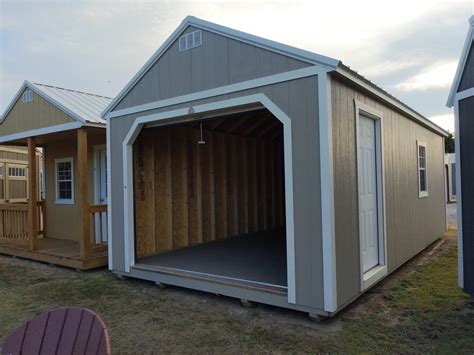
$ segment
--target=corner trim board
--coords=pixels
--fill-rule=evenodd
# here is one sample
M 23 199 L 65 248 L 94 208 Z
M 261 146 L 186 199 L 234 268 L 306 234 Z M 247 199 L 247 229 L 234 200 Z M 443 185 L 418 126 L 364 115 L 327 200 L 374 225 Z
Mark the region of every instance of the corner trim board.
M 107 227 L 108 261 L 108 269 L 113 271 L 113 250 L 112 225 L 112 184 L 111 177 L 112 173 L 111 166 L 111 131 L 110 121 L 107 117 L 106 122 L 106 145 L 107 167 L 107 212 L 108 216 L 107 223 Z
M 328 72 L 317 76 L 318 86 L 319 125 L 320 163 L 320 177 L 321 183 L 320 187 L 321 201 L 321 221 L 323 268 L 324 311 L 333 312 L 337 310 L 337 292 L 336 259 L 335 227 L 334 204 L 333 165 L 332 134 L 331 86 L 331 79 Z
M 223 110 L 258 104 L 266 108 L 278 119 L 283 123 L 284 131 L 285 189 L 287 248 L 288 303 L 295 304 L 296 300 L 295 250 L 294 239 L 294 220 L 293 187 L 292 149 L 291 134 L 291 119 L 265 95 L 258 94 L 193 106 L 193 111 L 191 115 L 188 108 L 184 108 L 140 117 L 135 120 L 122 143 L 123 155 L 123 170 L 124 226 L 124 247 L 125 271 L 129 272 L 135 264 L 134 225 L 133 182 L 133 144 L 143 127 L 151 123 L 155 126 L 179 122 L 184 122 L 195 119 L 197 114 L 201 114 L 200 119 L 203 114 L 212 113 L 218 110 Z
M 460 135 L 456 133 L 455 138 L 456 180 L 456 207 L 457 229 L 457 240 L 458 262 L 458 285 L 462 288 L 464 288 L 464 274 L 463 233 L 462 210 L 462 195 L 461 172 L 461 146 Z M 459 100 L 456 96 L 454 103 L 455 127 L 455 132 L 459 132 L 460 125 L 459 118 Z

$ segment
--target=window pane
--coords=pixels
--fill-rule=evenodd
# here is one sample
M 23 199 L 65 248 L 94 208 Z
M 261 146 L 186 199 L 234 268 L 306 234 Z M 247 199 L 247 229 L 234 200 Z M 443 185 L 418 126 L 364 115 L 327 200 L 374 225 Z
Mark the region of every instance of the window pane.
M 61 162 L 63 163 L 58 163 L 58 179 L 61 180 L 70 180 L 71 178 L 71 163 L 69 162 Z
M 59 199 L 71 199 L 72 197 L 72 183 L 70 182 L 59 182 Z
M 420 191 L 426 191 L 426 170 L 420 170 Z
M 60 200 L 72 200 L 73 196 L 73 190 L 72 192 L 73 186 L 72 165 L 72 161 L 65 161 L 56 163 L 57 177 L 57 198 Z
M 421 168 L 425 168 L 425 158 L 420 156 L 419 161 L 419 167 Z
M 419 146 L 419 156 L 424 158 L 425 156 L 425 149 L 427 149 L 423 146 Z

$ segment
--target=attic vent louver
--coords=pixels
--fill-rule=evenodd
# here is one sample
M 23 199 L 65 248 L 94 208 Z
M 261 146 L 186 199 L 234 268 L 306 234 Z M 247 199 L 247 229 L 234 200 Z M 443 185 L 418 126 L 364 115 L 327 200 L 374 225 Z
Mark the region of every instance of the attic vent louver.
M 198 30 L 184 35 L 179 38 L 179 50 L 180 52 L 188 50 L 202 45 L 202 34 L 201 30 Z
M 23 93 L 22 98 L 23 103 L 27 103 L 32 101 L 33 99 L 33 92 L 31 90 L 27 90 Z

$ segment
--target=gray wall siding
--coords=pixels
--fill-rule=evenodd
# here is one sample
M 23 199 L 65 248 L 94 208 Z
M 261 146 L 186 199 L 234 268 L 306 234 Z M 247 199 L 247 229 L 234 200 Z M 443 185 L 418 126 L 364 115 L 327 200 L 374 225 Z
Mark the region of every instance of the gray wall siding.
M 443 138 L 419 125 L 401 114 L 369 97 L 345 83 L 333 77 L 331 81 L 332 87 L 333 159 L 334 166 L 336 258 L 338 305 L 343 305 L 355 297 L 360 291 L 360 260 L 359 251 L 357 177 L 355 132 L 355 112 L 354 99 L 361 101 L 378 110 L 383 112 L 383 138 L 385 186 L 388 265 L 389 272 L 401 265 L 442 235 L 445 230 L 445 206 L 443 161 L 444 157 Z M 427 155 L 428 197 L 419 199 L 418 194 L 417 161 L 416 140 L 421 140 L 427 144 Z
M 295 244 L 297 304 L 322 309 L 323 303 L 322 242 L 321 236 L 320 185 L 319 162 L 319 135 L 317 77 L 310 77 L 239 92 L 184 104 L 117 118 L 111 119 L 111 173 L 114 178 L 112 184 L 112 198 L 113 208 L 112 227 L 113 249 L 113 265 L 115 270 L 124 272 L 123 212 L 122 143 L 134 120 L 139 116 L 171 110 L 182 107 L 224 100 L 229 98 L 249 95 L 261 92 L 266 95 L 292 119 L 293 160 Z
M 213 88 L 309 66 L 307 63 L 210 32 L 202 30 L 202 46 L 185 51 L 179 52 L 178 41 L 174 42 L 160 59 L 150 69 L 147 73 L 120 102 L 115 109 L 116 110 Z M 189 26 L 184 33 L 192 32 L 197 29 Z
M 470 97 L 459 101 L 459 120 L 460 142 L 461 178 L 462 208 L 463 255 L 464 281 L 464 289 L 472 295 L 474 295 L 474 178 L 474 139 L 474 97 Z
M 474 47 L 471 42 L 470 52 L 469 50 L 469 52 L 465 67 L 464 66 L 464 71 L 461 77 L 460 83 L 458 88 L 458 92 L 460 92 L 470 88 L 474 87 Z

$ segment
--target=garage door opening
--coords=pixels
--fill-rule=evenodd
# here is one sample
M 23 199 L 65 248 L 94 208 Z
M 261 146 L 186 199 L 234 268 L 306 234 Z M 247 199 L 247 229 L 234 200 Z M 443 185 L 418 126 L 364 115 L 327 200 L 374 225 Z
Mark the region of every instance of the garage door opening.
M 133 145 L 135 224 L 135 266 L 183 276 L 286 292 L 287 288 L 287 260 L 285 227 L 285 189 L 283 125 L 266 108 L 209 119 L 168 126 L 146 128 L 142 130 Z

